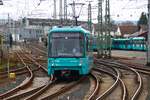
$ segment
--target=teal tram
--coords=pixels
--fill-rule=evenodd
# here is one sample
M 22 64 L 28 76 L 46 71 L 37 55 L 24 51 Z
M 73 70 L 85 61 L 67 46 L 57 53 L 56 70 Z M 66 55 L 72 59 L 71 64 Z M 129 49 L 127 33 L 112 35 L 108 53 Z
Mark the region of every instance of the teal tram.
M 111 39 L 112 43 L 111 45 L 111 49 L 120 50 L 127 50 L 142 51 L 146 51 L 146 41 L 144 37 L 136 37 L 132 38 L 113 38 Z M 96 51 L 97 49 L 98 44 L 97 43 L 97 37 L 94 37 L 93 40 L 93 50 Z
M 73 75 L 85 75 L 89 74 L 93 64 L 92 41 L 92 36 L 89 31 L 86 30 L 79 26 L 68 27 L 66 26 L 64 27 L 55 27 L 50 30 L 48 36 L 48 75 L 53 75 L 56 77 L 68 76 Z
M 144 51 L 146 50 L 146 42 L 144 37 L 135 37 L 133 38 L 126 38 L 112 39 L 112 49 L 129 50 L 142 51 Z

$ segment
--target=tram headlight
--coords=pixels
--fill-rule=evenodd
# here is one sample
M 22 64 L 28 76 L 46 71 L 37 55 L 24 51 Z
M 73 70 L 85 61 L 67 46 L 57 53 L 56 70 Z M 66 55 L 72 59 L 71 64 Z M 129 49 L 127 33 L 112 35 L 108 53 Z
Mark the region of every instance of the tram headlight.
M 82 66 L 82 62 L 83 63 L 81 59 L 80 60 L 79 66 Z
M 82 66 L 81 62 L 80 64 L 79 62 L 79 66 Z

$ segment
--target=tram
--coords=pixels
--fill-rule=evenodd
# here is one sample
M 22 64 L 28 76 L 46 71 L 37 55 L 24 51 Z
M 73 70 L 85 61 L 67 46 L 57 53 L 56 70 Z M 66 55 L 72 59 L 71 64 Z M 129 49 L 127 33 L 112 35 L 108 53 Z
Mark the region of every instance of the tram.
M 71 26 L 67 26 L 63 27 L 55 27 L 50 30 L 48 36 L 48 75 L 53 75 L 56 77 L 68 76 L 72 75 L 74 76 L 79 75 L 85 75 L 89 74 L 93 64 L 92 41 L 92 36 L 90 33 L 90 32 L 79 26 L 75 26 L 69 27 Z

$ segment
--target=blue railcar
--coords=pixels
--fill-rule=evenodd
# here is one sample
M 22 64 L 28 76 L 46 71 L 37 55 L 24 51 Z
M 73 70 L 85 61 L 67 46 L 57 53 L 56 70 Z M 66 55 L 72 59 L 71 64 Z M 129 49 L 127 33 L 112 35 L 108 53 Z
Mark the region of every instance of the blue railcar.
M 70 27 L 65 26 L 67 27 L 55 27 L 50 30 L 48 36 L 48 75 L 54 75 L 57 77 L 61 77 L 61 76 L 69 73 L 69 75 L 85 75 L 89 74 L 93 64 L 92 44 L 92 37 L 90 33 L 81 27 L 79 26 Z
M 131 38 L 132 43 L 131 41 L 132 45 L 131 43 L 132 47 L 132 50 L 136 50 L 145 51 L 146 49 L 146 42 L 144 37 L 134 37 L 136 38 Z
M 144 51 L 146 50 L 146 42 L 144 37 L 137 37 L 133 38 L 126 38 L 112 39 L 112 49 L 116 49 L 127 50 Z
M 120 39 L 112 39 L 112 49 L 116 49 L 125 50 L 130 50 L 131 49 L 130 40 L 131 39 L 124 39 L 118 38 Z
M 142 51 L 146 51 L 146 42 L 144 37 L 136 37 L 132 38 L 113 38 L 111 39 L 112 43 L 111 47 L 112 49 L 123 50 L 129 50 Z M 97 50 L 97 48 L 98 44 L 95 42 L 93 42 L 93 50 Z M 96 39 L 95 37 L 93 41 L 96 41 L 97 37 Z

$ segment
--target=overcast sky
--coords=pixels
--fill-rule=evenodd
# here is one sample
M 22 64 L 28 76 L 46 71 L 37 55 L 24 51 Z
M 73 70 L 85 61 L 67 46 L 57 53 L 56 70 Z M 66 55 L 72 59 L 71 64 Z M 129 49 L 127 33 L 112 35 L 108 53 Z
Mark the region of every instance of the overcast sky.
M 3 0 L 4 5 L 0 5 L 0 18 L 4 18 L 6 19 L 9 12 L 11 18 L 16 19 L 23 18 L 21 17 L 27 16 L 25 17 L 48 18 L 53 18 L 53 9 L 54 5 L 53 0 L 41 0 L 41 3 L 40 0 Z M 123 20 L 121 21 L 129 20 L 134 21 L 138 20 L 141 14 L 141 12 L 146 12 L 147 14 L 147 4 L 148 0 L 110 0 L 110 8 L 111 18 L 116 21 L 118 21 Z M 87 10 L 88 0 L 75 0 L 76 2 L 81 3 L 85 3 L 85 5 L 84 5 L 80 15 L 80 20 L 87 20 Z M 92 18 L 95 23 L 97 19 L 97 1 L 99 0 L 91 0 L 94 2 L 91 2 L 92 6 Z M 72 14 L 72 9 L 70 5 L 69 4 L 72 3 L 73 0 L 66 0 L 68 1 L 68 8 L 69 18 L 71 18 Z M 57 18 L 59 18 L 59 0 L 56 0 L 57 4 Z M 103 15 L 105 11 L 105 3 L 103 3 Z M 78 12 L 80 7 L 78 7 L 77 14 Z

